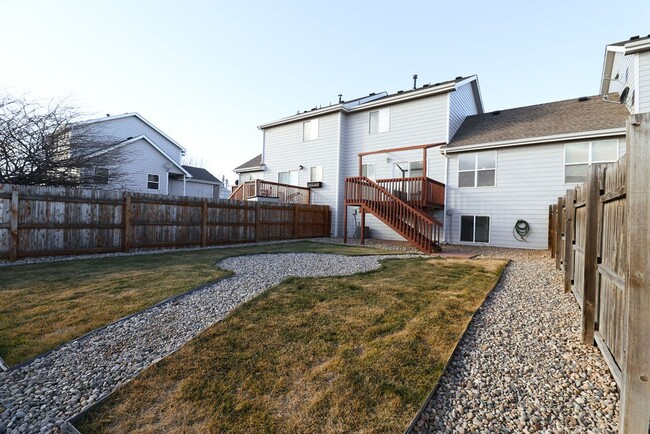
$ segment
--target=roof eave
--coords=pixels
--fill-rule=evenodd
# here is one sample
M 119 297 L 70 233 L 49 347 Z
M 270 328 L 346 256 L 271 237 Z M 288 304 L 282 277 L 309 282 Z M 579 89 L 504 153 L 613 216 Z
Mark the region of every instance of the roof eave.
M 592 131 L 568 133 L 553 135 L 510 140 L 504 141 L 457 146 L 449 145 L 441 147 L 442 153 L 457 153 L 475 150 L 490 149 L 508 147 L 531 145 L 545 143 L 550 143 L 564 141 L 585 139 L 597 137 L 608 137 L 625 135 L 626 131 L 625 127 Z
M 264 167 L 262 166 L 258 166 L 254 167 L 238 168 L 233 169 L 234 172 L 239 173 L 244 173 L 258 171 L 264 171 Z

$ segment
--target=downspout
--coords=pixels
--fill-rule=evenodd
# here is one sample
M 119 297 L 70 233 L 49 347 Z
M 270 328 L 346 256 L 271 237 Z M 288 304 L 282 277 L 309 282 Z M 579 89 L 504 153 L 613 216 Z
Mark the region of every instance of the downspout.
M 187 178 L 186 175 L 183 175 L 183 196 L 186 196 L 186 182 Z
M 262 129 L 263 135 L 263 150 L 261 159 L 260 163 L 260 167 L 265 167 L 264 161 L 265 155 L 265 141 L 266 133 L 265 129 Z M 266 172 L 264 168 L 263 170 L 262 179 L 264 179 L 266 178 L 265 173 Z
M 341 200 L 340 196 L 340 192 L 341 182 L 345 182 L 340 178 L 341 170 L 341 143 L 342 133 L 341 129 L 342 125 L 342 113 L 343 112 L 339 111 L 338 116 L 338 126 L 337 149 L 337 157 L 336 184 L 334 214 L 334 236 L 336 237 L 340 236 L 339 223 L 339 205 Z M 344 206 L 344 211 L 346 208 Z
M 448 185 L 448 156 L 445 148 L 442 152 L 445 158 L 445 182 L 444 180 L 445 188 L 445 192 L 443 204 L 443 241 L 447 243 L 447 207 Z

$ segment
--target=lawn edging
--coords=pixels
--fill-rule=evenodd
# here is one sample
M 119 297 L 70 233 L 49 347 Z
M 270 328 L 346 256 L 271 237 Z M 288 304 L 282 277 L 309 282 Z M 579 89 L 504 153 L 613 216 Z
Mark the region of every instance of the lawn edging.
M 494 291 L 499 285 L 503 279 L 503 275 L 507 267 L 511 264 L 512 260 L 508 260 L 502 271 L 501 275 L 492 288 L 487 293 L 481 304 L 474 312 L 460 338 L 456 344 L 435 385 L 425 399 L 422 405 L 415 415 L 410 424 L 403 433 L 406 434 L 411 434 L 417 423 L 426 409 L 428 405 L 438 390 L 440 385 L 440 381 L 447 372 L 450 364 L 456 355 L 461 343 L 465 338 L 470 327 L 473 322 L 476 315 L 482 308 L 485 303 Z

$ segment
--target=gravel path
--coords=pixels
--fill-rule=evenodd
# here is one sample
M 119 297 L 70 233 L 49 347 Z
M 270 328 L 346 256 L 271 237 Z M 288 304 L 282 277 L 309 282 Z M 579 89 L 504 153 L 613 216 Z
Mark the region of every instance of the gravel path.
M 23 366 L 0 374 L 0 433 L 18 433 L 51 432 L 65 420 L 111 392 L 119 385 L 135 377 L 139 372 L 159 359 L 173 352 L 206 328 L 225 317 L 234 307 L 290 276 L 320 276 L 347 275 L 379 268 L 379 260 L 393 256 L 371 256 L 355 257 L 306 253 L 269 254 L 234 257 L 223 260 L 218 266 L 235 271 L 234 276 L 154 307 L 69 343 Z
M 506 268 L 502 281 L 478 312 L 440 384 L 439 388 L 412 432 L 503 433 L 573 433 L 577 432 L 608 433 L 617 431 L 619 395 L 617 387 L 599 351 L 594 347 L 585 346 L 580 343 L 580 312 L 573 295 L 563 293 L 561 273 L 557 272 L 547 252 L 526 251 L 507 249 L 474 249 L 451 246 L 446 249 L 478 253 L 484 256 L 508 257 L 514 261 Z

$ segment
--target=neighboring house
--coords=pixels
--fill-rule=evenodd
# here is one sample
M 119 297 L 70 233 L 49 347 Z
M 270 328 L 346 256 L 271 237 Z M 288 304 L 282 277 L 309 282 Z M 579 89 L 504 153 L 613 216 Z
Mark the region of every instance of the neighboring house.
M 220 191 L 224 187 L 222 182 L 205 169 L 191 166 L 183 165 L 182 167 L 190 174 L 191 178 L 186 180 L 185 185 L 185 192 L 178 192 L 172 191 L 171 194 L 199 197 L 212 198 L 216 199 L 220 198 Z
M 607 46 L 600 95 L 484 113 L 477 78 L 472 76 L 389 94 L 382 93 L 322 108 L 315 108 L 259 127 L 263 132 L 263 154 L 255 164 L 257 172 L 263 171 L 263 180 L 305 186 L 310 182 L 321 182 L 311 193 L 312 203 L 329 205 L 333 212 L 332 231 L 334 236 L 352 235 L 360 223 L 358 211 L 363 212 L 372 237 L 388 239 L 408 239 L 428 251 L 430 244 L 442 240 L 447 242 L 544 249 L 548 240 L 548 207 L 569 188 L 583 181 L 591 164 L 615 161 L 625 153 L 625 124 L 630 112 L 650 111 L 650 36 Z M 421 242 L 422 233 L 433 231 L 443 234 Z M 524 234 L 523 240 L 515 227 L 518 223 Z
M 188 170 L 189 166 L 183 166 L 181 161 L 186 151 L 183 147 L 139 114 L 134 112 L 119 115 L 84 121 L 84 126 L 92 126 L 95 134 L 115 143 L 110 149 L 121 149 L 123 158 L 118 170 L 120 175 L 118 180 L 106 185 L 107 188 L 146 193 L 209 197 L 213 197 L 214 191 L 221 183 L 204 169 L 195 172 L 200 176 L 195 179 L 193 174 Z M 106 168 L 95 168 L 95 179 L 100 178 L 108 179 Z
M 264 179 L 264 166 L 262 163 L 262 154 L 261 154 L 246 162 L 234 169 L 234 171 L 238 176 L 238 184 L 248 181 L 259 179 Z

